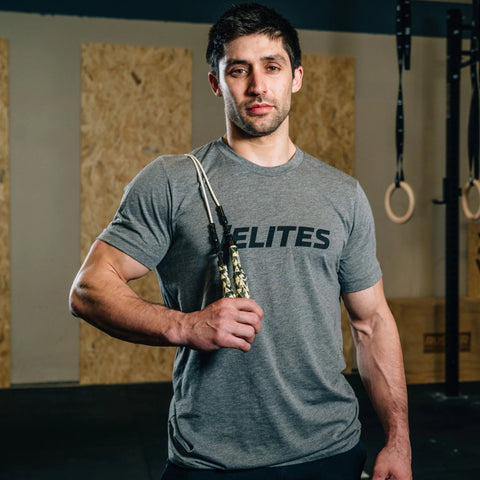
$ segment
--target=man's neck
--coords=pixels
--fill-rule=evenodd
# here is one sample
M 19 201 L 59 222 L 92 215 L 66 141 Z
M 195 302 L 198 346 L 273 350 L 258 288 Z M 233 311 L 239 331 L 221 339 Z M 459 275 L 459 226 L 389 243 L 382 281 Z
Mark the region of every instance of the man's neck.
M 223 139 L 228 146 L 238 154 L 253 163 L 265 167 L 275 167 L 287 163 L 294 155 L 296 151 L 296 147 L 289 137 L 287 127 L 287 133 L 278 130 L 269 135 L 254 137 L 243 135 L 235 129 L 227 128 L 227 132 Z

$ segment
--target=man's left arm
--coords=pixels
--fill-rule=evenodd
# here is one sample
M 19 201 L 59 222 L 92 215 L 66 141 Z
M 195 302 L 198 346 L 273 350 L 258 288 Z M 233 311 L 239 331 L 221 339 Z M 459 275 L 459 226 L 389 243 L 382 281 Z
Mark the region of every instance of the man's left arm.
M 357 356 L 357 364 L 362 381 L 384 428 L 387 443 L 377 456 L 372 480 L 411 480 L 411 450 L 409 437 L 407 392 L 402 352 L 397 327 L 384 295 L 383 282 L 381 280 L 373 286 L 363 291 L 342 294 L 349 315 Z

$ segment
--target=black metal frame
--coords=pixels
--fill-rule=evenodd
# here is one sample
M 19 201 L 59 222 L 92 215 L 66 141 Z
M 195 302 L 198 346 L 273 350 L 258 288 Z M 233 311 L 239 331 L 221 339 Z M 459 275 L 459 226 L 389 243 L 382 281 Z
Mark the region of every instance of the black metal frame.
M 445 327 L 446 331 L 445 360 L 445 394 L 450 397 L 459 395 L 459 199 L 461 192 L 459 185 L 459 139 L 460 117 L 460 85 L 461 69 L 479 61 L 478 49 L 475 53 L 462 51 L 462 40 L 464 31 L 478 28 L 480 20 L 478 16 L 479 8 L 479 0 L 473 0 L 473 16 L 474 22 L 470 25 L 463 25 L 461 11 L 457 9 L 448 10 L 447 21 L 447 109 L 446 132 L 446 176 L 443 182 L 443 200 L 433 202 L 446 205 L 445 246 L 446 250 L 445 265 Z M 470 55 L 470 61 L 462 63 L 462 55 Z

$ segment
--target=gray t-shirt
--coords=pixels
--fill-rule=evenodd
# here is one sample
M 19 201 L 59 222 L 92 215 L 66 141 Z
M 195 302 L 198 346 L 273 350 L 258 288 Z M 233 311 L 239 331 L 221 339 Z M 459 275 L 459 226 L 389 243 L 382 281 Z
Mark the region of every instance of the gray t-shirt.
M 359 440 L 358 406 L 354 393 L 341 373 L 345 366 L 342 350 L 340 294 L 368 289 L 382 277 L 377 259 L 373 219 L 365 194 L 355 179 L 297 149 L 293 158 L 286 164 L 273 168 L 260 167 L 237 155 L 221 139 L 193 151 L 204 167 L 214 190 L 227 215 L 248 279 L 251 295 L 265 311 L 262 331 L 257 335 L 248 354 L 229 348 L 207 353 L 179 347 L 175 360 L 173 378 L 174 394 L 171 405 L 169 423 L 169 459 L 175 463 L 194 468 L 236 469 L 295 464 L 341 453 L 353 447 Z M 127 187 L 115 219 L 99 237 L 157 272 L 165 306 L 187 312 L 199 310 L 222 296 L 214 250 L 209 238 L 208 220 L 194 165 L 186 156 L 170 155 L 160 157 L 147 166 Z M 223 231 L 217 221 L 217 232 Z

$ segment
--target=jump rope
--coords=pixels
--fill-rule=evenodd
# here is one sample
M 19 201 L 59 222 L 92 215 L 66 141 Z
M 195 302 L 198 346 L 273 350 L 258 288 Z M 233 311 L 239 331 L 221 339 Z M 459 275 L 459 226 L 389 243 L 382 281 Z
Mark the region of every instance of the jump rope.
M 208 226 L 210 239 L 215 251 L 222 288 L 223 297 L 228 298 L 250 298 L 250 294 L 246 275 L 242 267 L 238 250 L 230 230 L 231 229 L 224 211 L 215 194 L 204 169 L 199 160 L 192 154 L 185 155 L 192 160 L 196 170 L 202 198 L 204 202 L 209 222 Z M 215 205 L 215 209 L 220 223 L 223 229 L 223 244 L 228 250 L 229 257 L 232 265 L 232 273 L 233 287 L 229 276 L 228 265 L 224 259 L 224 254 L 217 233 L 205 185 Z
M 411 4 L 410 0 L 398 0 L 396 10 L 396 42 L 399 77 L 399 83 L 396 114 L 396 162 L 397 170 L 394 182 L 388 186 L 385 196 L 384 204 L 386 212 L 391 221 L 395 223 L 405 223 L 412 217 L 415 206 L 415 198 L 413 190 L 405 180 L 403 165 L 404 137 L 404 120 L 402 78 L 403 69 L 410 70 L 411 42 Z M 404 190 L 408 197 L 408 207 L 406 213 L 402 216 L 397 216 L 393 211 L 391 207 L 391 198 L 394 191 L 399 188 Z

